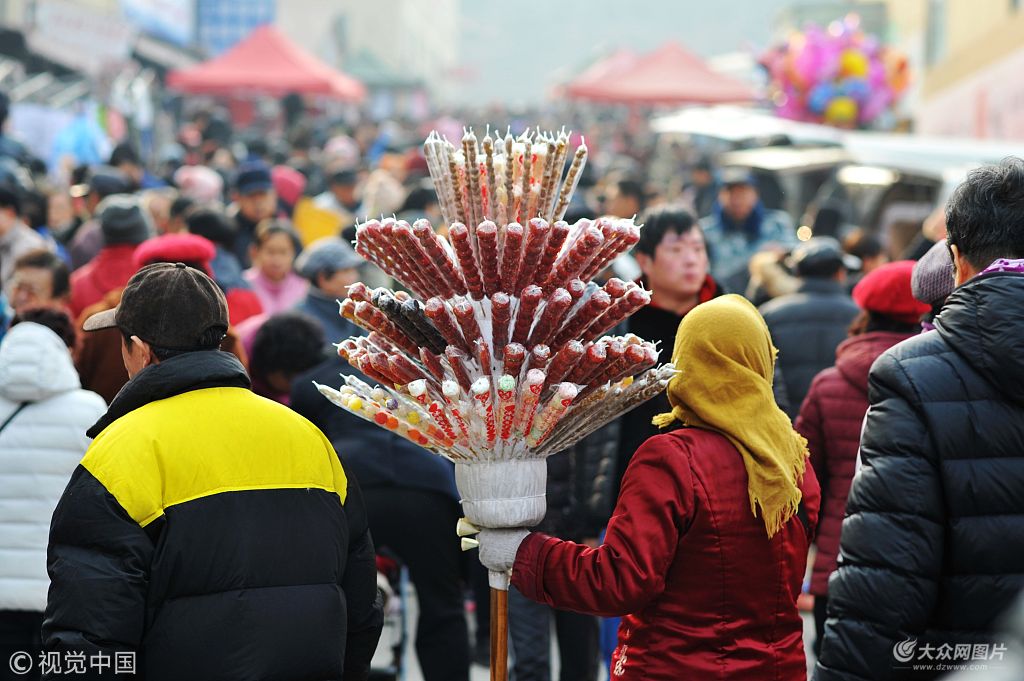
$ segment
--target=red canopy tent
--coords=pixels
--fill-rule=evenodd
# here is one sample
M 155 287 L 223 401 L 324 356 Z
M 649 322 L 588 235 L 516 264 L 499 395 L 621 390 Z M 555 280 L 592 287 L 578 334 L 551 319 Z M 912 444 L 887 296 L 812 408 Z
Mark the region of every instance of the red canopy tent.
M 607 103 L 640 104 L 654 105 L 659 104 L 705 104 L 747 102 L 755 98 L 752 88 L 740 81 L 714 72 L 698 57 L 674 42 L 669 42 L 653 52 L 634 59 L 632 64 L 627 63 L 620 57 L 619 65 L 606 65 L 603 73 L 592 74 L 586 82 L 582 79 L 591 69 L 569 84 L 567 91 L 571 97 Z
M 220 56 L 190 68 L 171 72 L 167 80 L 168 86 L 176 90 L 197 94 L 234 95 L 252 92 L 277 97 L 292 93 L 327 96 L 347 100 L 361 100 L 365 95 L 365 88 L 360 82 L 332 68 L 301 48 L 272 26 L 267 25 L 255 29 L 248 37 Z
M 578 97 L 577 92 L 585 93 L 588 88 L 609 80 L 635 66 L 639 58 L 634 52 L 626 48 L 622 48 L 601 59 L 597 60 L 565 84 L 556 95 L 566 94 L 571 97 Z

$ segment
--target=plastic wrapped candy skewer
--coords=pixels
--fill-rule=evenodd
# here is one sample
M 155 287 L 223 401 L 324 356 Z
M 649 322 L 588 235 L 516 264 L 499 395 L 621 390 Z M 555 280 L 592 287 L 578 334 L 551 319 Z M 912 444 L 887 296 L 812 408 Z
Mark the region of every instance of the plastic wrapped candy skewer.
M 519 291 L 514 287 L 519 278 L 523 257 L 522 251 L 524 239 L 524 230 L 522 226 L 514 222 L 504 229 L 504 242 L 502 246 L 501 263 L 501 279 L 500 290 L 509 293 L 513 293 Z
M 543 293 L 540 287 L 535 285 L 530 285 L 523 289 L 519 301 L 519 305 L 512 337 L 514 343 L 526 344 L 532 327 L 534 323 L 537 309 L 543 299 Z
M 570 228 L 564 221 L 558 221 L 550 225 L 550 232 L 534 274 L 535 280 L 542 284 L 546 283 L 558 256 L 570 233 Z
M 526 358 L 526 354 L 525 347 L 518 343 L 510 343 L 505 346 L 503 354 L 503 373 L 517 378 L 519 377 Z
M 450 312 L 444 300 L 438 297 L 434 297 L 427 301 L 424 310 L 424 314 L 433 324 L 446 343 L 468 351 L 469 345 L 463 337 L 454 318 Z

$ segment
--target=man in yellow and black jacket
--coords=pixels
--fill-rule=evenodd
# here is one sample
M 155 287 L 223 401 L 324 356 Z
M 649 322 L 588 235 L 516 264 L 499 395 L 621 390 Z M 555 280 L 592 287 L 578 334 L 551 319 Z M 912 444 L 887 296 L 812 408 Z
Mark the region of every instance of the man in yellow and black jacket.
M 135 674 L 150 681 L 215 679 L 336 680 L 366 679 L 383 619 L 377 596 L 374 552 L 358 487 L 347 477 L 329 441 L 315 426 L 282 406 L 251 393 L 246 372 L 233 355 L 217 350 L 228 325 L 226 302 L 213 280 L 181 263 L 146 266 L 131 279 L 118 308 L 90 317 L 84 330 L 118 327 L 124 336 L 122 354 L 131 379 L 115 398 L 106 414 L 88 433 L 96 438 L 72 478 L 53 516 L 48 554 L 51 583 L 43 630 L 46 651 L 85 652 L 87 660 L 135 657 Z

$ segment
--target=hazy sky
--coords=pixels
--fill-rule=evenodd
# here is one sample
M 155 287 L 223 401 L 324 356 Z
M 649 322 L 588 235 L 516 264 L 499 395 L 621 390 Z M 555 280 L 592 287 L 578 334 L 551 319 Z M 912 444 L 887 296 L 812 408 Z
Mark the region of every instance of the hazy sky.
M 469 72 L 459 100 L 480 103 L 498 100 L 513 103 L 538 101 L 563 74 L 571 74 L 589 59 L 623 45 L 639 51 L 649 50 L 672 38 L 699 54 L 707 56 L 768 45 L 779 10 L 795 3 L 791 0 L 516 0 L 512 1 L 462 0 L 462 28 L 460 51 L 461 67 Z

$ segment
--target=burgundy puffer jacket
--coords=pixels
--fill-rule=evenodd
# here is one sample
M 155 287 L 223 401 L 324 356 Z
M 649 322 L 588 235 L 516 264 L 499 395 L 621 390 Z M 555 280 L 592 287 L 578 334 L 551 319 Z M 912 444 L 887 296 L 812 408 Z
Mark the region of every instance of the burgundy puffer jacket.
M 841 529 L 847 499 L 854 474 L 862 424 L 869 405 L 867 394 L 868 376 L 871 365 L 885 350 L 908 338 L 908 334 L 877 331 L 849 338 L 836 349 L 836 365 L 819 373 L 814 379 L 799 412 L 795 427 L 808 441 L 811 462 L 817 475 L 822 491 L 821 512 L 816 541 L 817 550 L 810 591 L 817 596 L 826 596 L 828 592 L 828 577 L 836 569 Z

